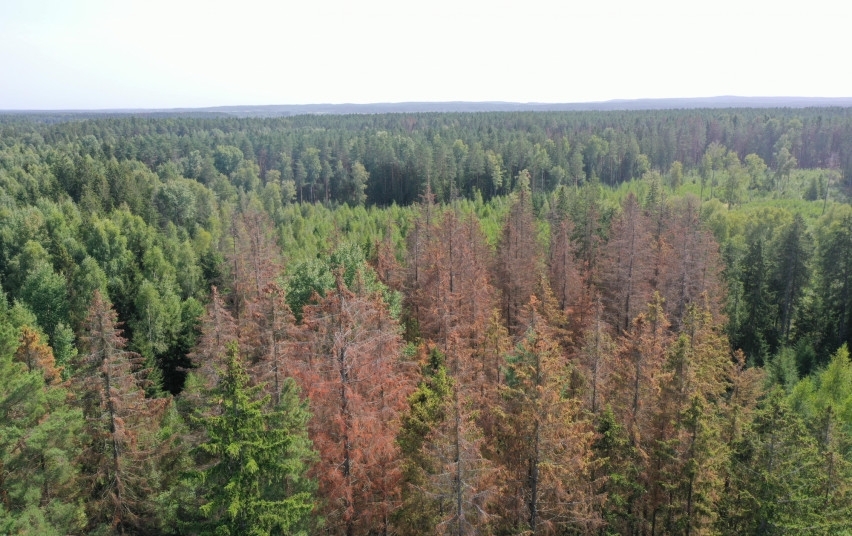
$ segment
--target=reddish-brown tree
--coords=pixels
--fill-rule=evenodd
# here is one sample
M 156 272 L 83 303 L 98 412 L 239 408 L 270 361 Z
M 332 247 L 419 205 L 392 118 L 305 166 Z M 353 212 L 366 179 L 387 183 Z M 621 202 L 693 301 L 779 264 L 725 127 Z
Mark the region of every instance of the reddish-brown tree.
M 40 341 L 40 337 L 37 331 L 25 325 L 21 330 L 19 345 L 14 355 L 14 359 L 25 364 L 29 372 L 37 369 L 42 371 L 46 385 L 55 385 L 61 382 L 62 378 L 62 368 L 56 366 L 56 362 L 51 348 L 46 344 Z
M 419 281 L 412 299 L 415 303 L 422 336 L 435 344 L 445 356 L 448 374 L 452 381 L 452 390 L 442 414 L 447 415 L 430 434 L 424 448 L 424 456 L 432 460 L 435 470 L 429 479 L 427 493 L 438 501 L 452 506 L 438 516 L 441 530 L 448 533 L 465 533 L 482 528 L 487 518 L 485 505 L 493 492 L 491 463 L 485 458 L 485 452 L 495 450 L 487 439 L 495 438 L 482 430 L 494 430 L 493 412 L 498 402 L 497 384 L 499 380 L 503 349 L 507 346 L 506 334 L 495 314 L 495 292 L 488 279 L 488 247 L 477 220 L 471 215 L 462 220 L 455 210 L 446 210 L 433 225 L 429 242 L 423 245 L 424 259 L 429 259 L 419 270 Z
M 421 290 L 422 285 L 421 276 L 421 268 L 430 261 L 425 255 L 425 251 L 432 238 L 434 231 L 434 216 L 437 209 L 434 202 L 434 196 L 431 192 L 431 187 L 427 182 L 427 190 L 424 194 L 419 209 L 419 215 L 415 220 L 411 231 L 407 236 L 408 245 L 407 250 L 407 263 L 406 286 L 411 299 L 412 312 L 416 319 L 419 315 L 419 301 L 417 297 Z
M 428 469 L 417 492 L 432 504 L 444 505 L 430 516 L 440 534 L 467 534 L 480 530 L 487 522 L 486 505 L 491 496 L 491 464 L 484 458 L 485 438 L 479 424 L 492 423 L 491 410 L 497 398 L 495 386 L 499 375 L 499 362 L 489 350 L 497 351 L 504 345 L 499 325 L 490 324 L 494 310 L 495 293 L 488 279 L 488 247 L 475 216 L 461 218 L 454 208 L 440 214 L 427 202 L 422 208 L 409 248 L 409 302 L 419 324 L 421 337 L 436 344 L 445 360 L 447 374 L 451 380 L 450 391 L 436 413 L 443 416 L 426 436 L 419 458 Z
M 600 277 L 598 272 L 601 240 L 601 222 L 598 185 L 594 182 L 586 185 L 582 190 L 578 208 L 579 221 L 575 215 L 574 223 L 576 227 L 575 231 L 576 237 L 575 242 L 578 258 L 583 292 L 579 296 L 580 302 L 571 315 L 573 321 L 578 326 L 578 330 L 588 327 L 589 317 L 588 313 L 592 311 L 593 304 L 597 298 L 596 284 Z
M 280 274 L 282 270 L 281 253 L 271 233 L 275 227 L 264 211 L 250 207 L 234 217 L 231 227 L 231 236 L 232 244 L 228 258 L 232 279 L 232 290 L 230 297 L 233 303 L 233 315 L 237 322 L 241 342 L 257 342 L 259 336 L 255 331 L 259 328 L 254 320 L 250 304 L 259 298 L 267 284 L 275 280 Z M 253 359 L 257 357 L 253 352 L 259 345 L 242 345 L 242 354 Z
M 516 337 L 522 334 L 524 329 L 521 312 L 528 303 L 541 279 L 542 256 L 538 241 L 536 224 L 533 212 L 528 172 L 522 169 L 518 179 L 518 186 L 498 247 L 495 271 L 496 284 L 500 291 L 502 300 L 501 311 L 510 334 Z
M 449 336 L 454 336 L 467 347 L 474 348 L 490 316 L 495 302 L 495 291 L 489 283 L 487 269 L 488 257 L 486 241 L 475 218 L 470 215 L 463 221 L 454 210 L 447 210 L 442 215 L 439 222 L 432 227 L 430 240 L 420 246 L 422 256 L 417 281 L 412 283 L 413 291 L 410 300 L 417 315 L 421 334 L 424 338 L 435 342 L 444 349 Z
M 483 337 L 479 340 L 470 357 L 471 361 L 468 381 L 475 391 L 470 394 L 474 399 L 474 405 L 478 410 L 477 422 L 485 438 L 490 439 L 482 446 L 493 459 L 493 453 L 496 448 L 495 441 L 498 426 L 495 408 L 499 407 L 500 401 L 500 387 L 504 379 L 505 357 L 511 349 L 511 341 L 499 312 L 495 308 L 484 330 Z
M 281 252 L 272 235 L 273 225 L 266 213 L 253 207 L 249 207 L 235 217 L 232 227 L 233 250 L 228 263 L 232 266 L 233 286 L 232 300 L 236 322 L 236 332 L 242 354 L 248 359 L 252 380 L 257 383 L 266 383 L 273 405 L 279 402 L 284 378 L 287 374 L 287 357 L 295 335 L 295 320 L 286 300 L 285 292 L 278 279 L 282 271 Z M 216 348 L 223 355 L 221 348 Z
M 163 445 L 156 436 L 160 421 L 169 403 L 168 399 L 146 399 L 143 388 L 145 371 L 139 368 L 139 356 L 123 349 L 126 342 L 118 326 L 116 313 L 96 289 L 83 330 L 81 341 L 85 350 L 78 358 L 74 387 L 86 421 L 85 432 L 87 439 L 80 461 L 87 487 L 87 509 L 92 529 L 104 523 L 123 534 L 127 531 L 144 531 L 155 518 L 152 512 L 152 503 L 159 491 L 156 465 L 162 454 L 158 449 Z
M 669 322 L 663 310 L 662 299 L 656 294 L 655 299 L 649 304 L 645 312 L 638 315 L 634 320 L 631 330 L 620 339 L 615 361 L 607 383 L 607 398 L 617 418 L 627 430 L 635 446 L 642 449 L 645 443 L 641 436 L 650 429 L 650 421 L 659 401 L 660 378 L 670 341 Z
M 679 327 L 687 313 L 689 304 L 699 303 L 702 293 L 706 295 L 704 300 L 715 320 L 720 314 L 723 295 L 720 280 L 721 268 L 718 245 L 710 232 L 702 227 L 699 217 L 698 202 L 696 198 L 687 196 L 678 206 L 673 207 L 674 214 L 661 239 L 670 247 L 669 254 L 659 270 L 657 289 L 665 299 L 665 310 L 675 329 Z
M 372 264 L 375 271 L 380 281 L 388 287 L 398 291 L 402 291 L 404 284 L 404 270 L 396 256 L 396 249 L 393 242 L 393 224 L 389 221 L 382 240 L 374 242 L 375 258 Z
M 475 354 L 480 365 L 480 374 L 473 378 L 482 388 L 487 383 L 496 384 L 499 373 L 499 360 L 483 346 L 486 336 L 490 336 L 494 352 L 500 347 L 499 334 L 488 326 L 493 318 L 497 294 L 490 284 L 488 275 L 489 251 L 486 240 L 475 217 L 470 215 L 463 219 L 453 210 L 446 210 L 431 228 L 429 240 L 420 246 L 423 263 L 418 270 L 418 281 L 410 281 L 409 303 L 416 312 L 421 336 L 437 345 L 443 353 L 448 354 L 450 339 L 466 355 Z
M 355 294 L 346 287 L 339 272 L 336 286 L 319 304 L 306 307 L 304 316 L 305 344 L 299 376 L 310 403 L 313 415 L 309 429 L 311 438 L 319 452 L 320 462 L 315 469 L 324 501 L 322 508 L 330 532 L 336 534 L 365 534 L 371 531 L 385 533 L 389 531 L 390 514 L 400 502 L 400 455 L 395 439 L 399 426 L 399 415 L 406 405 L 406 398 L 412 389 L 412 382 L 400 360 L 401 341 L 398 324 L 390 318 L 381 297 Z
M 218 289 L 214 286 L 211 290 L 211 300 L 201 321 L 201 335 L 195 348 L 190 356 L 206 389 L 211 389 L 217 384 L 219 371 L 224 365 L 224 360 L 229 342 L 237 341 L 237 328 L 235 320 L 227 309 Z
M 574 225 L 566 215 L 552 221 L 551 230 L 551 241 L 549 263 L 548 263 L 550 286 L 561 309 L 570 315 L 576 311 L 582 291 L 582 282 L 573 241 Z
M 594 507 L 596 500 L 590 485 L 589 471 L 591 458 L 592 427 L 582 416 L 580 400 L 566 395 L 572 373 L 563 352 L 553 338 L 545 319 L 538 311 L 539 304 L 533 295 L 528 310 L 527 331 L 507 361 L 506 381 L 501 388 L 503 395 L 503 424 L 500 457 L 502 465 L 500 508 L 505 528 L 512 531 L 527 531 L 532 534 L 553 534 L 571 530 L 589 532 L 601 525 Z
M 666 275 L 666 271 L 671 263 L 672 247 L 669 241 L 671 237 L 668 231 L 672 218 L 671 214 L 672 208 L 664 198 L 647 208 L 650 233 L 652 237 L 651 263 L 652 267 L 651 284 L 655 291 L 662 292 L 662 282 Z
M 634 195 L 630 193 L 623 203 L 621 213 L 612 224 L 610 239 L 603 249 L 600 275 L 602 279 L 600 283 L 607 315 L 612 325 L 621 331 L 627 331 L 633 318 L 646 306 L 650 299 L 652 290 L 652 266 L 651 262 L 652 244 L 647 219 Z
M 608 331 L 608 327 L 603 319 L 603 307 L 599 298 L 595 302 L 594 310 L 589 327 L 583 331 L 577 358 L 577 365 L 585 381 L 587 397 L 587 406 L 592 413 L 596 414 L 603 408 L 606 401 L 602 387 L 606 385 L 614 364 L 616 345 Z
M 293 351 L 293 342 L 297 337 L 294 317 L 286 301 L 286 295 L 282 286 L 277 281 L 270 281 L 265 285 L 260 294 L 249 303 L 252 323 L 258 328 L 251 331 L 258 335 L 258 340 L 251 343 L 257 345 L 255 363 L 251 365 L 253 381 L 265 383 L 271 396 L 271 402 L 276 405 L 280 403 L 282 387 L 285 378 L 291 375 L 288 362 Z

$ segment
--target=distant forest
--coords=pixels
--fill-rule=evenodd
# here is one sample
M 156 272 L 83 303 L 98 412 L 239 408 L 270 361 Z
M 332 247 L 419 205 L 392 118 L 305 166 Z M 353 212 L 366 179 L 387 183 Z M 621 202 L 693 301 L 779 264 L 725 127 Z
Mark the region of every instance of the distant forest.
M 852 534 L 852 204 L 852 108 L 740 108 L 626 111 L 411 113 L 238 118 L 193 114 L 0 114 L 0 534 Z
M 550 192 L 559 184 L 576 185 L 596 176 L 604 185 L 614 186 L 641 176 L 651 168 L 665 172 L 677 161 L 686 169 L 699 169 L 709 146 L 715 143 L 743 158 L 754 153 L 773 168 L 785 165 L 778 157 L 794 157 L 800 168 L 836 169 L 848 178 L 851 171 L 852 108 L 768 109 L 539 113 L 409 114 L 323 116 L 306 115 L 275 119 L 146 119 L 122 116 L 94 121 L 72 121 L 48 126 L 7 115 L 1 124 L 3 139 L 62 148 L 79 142 L 82 148 L 67 155 L 89 156 L 97 160 L 138 161 L 159 174 L 195 179 L 221 195 L 233 197 L 237 190 L 254 191 L 270 182 L 266 173 L 273 172 L 272 179 L 295 186 L 297 201 L 363 203 L 362 190 L 369 205 L 410 204 L 424 191 L 427 181 L 441 202 L 479 192 L 486 199 L 511 192 L 519 170 L 530 170 L 533 192 Z M 56 178 L 76 202 L 80 200 L 86 182 L 59 174 Z M 371 179 L 353 178 L 355 164 L 361 162 Z M 115 199 L 100 196 L 106 203 Z

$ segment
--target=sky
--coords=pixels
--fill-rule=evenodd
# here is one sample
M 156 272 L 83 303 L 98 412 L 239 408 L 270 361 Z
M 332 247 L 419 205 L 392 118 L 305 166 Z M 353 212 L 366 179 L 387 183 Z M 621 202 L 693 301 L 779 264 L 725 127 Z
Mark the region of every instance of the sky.
M 168 108 L 240 105 L 433 101 L 588 102 L 616 99 L 737 96 L 852 97 L 852 70 L 849 57 L 848 26 L 852 18 L 852 3 L 839 0 L 777 1 L 733 0 L 518 0 L 280 0 L 199 1 L 177 0 L 0 0 L 0 110 Z

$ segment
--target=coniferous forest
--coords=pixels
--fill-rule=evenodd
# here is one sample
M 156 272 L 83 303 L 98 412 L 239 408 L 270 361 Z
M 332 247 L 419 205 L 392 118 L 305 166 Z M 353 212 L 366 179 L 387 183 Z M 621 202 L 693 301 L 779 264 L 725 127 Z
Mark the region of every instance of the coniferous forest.
M 744 534 L 852 534 L 852 204 L 852 108 L 805 108 L 598 112 L 446 113 L 227 118 L 204 115 L 0 115 L 0 534 L 42 535 L 493 534 L 659 535 Z

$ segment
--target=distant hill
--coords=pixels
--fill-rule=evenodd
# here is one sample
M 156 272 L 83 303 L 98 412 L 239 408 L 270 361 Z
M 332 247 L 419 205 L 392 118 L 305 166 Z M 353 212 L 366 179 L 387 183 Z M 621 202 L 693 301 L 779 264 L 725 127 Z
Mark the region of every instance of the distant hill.
M 459 112 L 574 111 L 647 110 L 713 108 L 767 108 L 852 107 L 852 98 L 764 97 L 721 96 L 719 97 L 620 100 L 580 103 L 526 103 L 504 102 L 414 102 L 359 104 L 326 104 L 247 106 L 223 106 L 181 111 L 210 112 L 245 117 L 253 116 L 257 117 L 308 114 L 352 114 L 397 113 Z
M 568 103 L 467 102 L 463 101 L 437 102 L 412 102 L 357 104 L 350 103 L 334 104 L 224 106 L 197 108 L 85 110 L 5 111 L 0 110 L 0 114 L 42 116 L 43 120 L 63 121 L 73 118 L 96 117 L 119 115 L 134 115 L 154 117 L 172 116 L 267 117 L 278 117 L 309 114 L 372 114 L 395 113 L 465 112 L 577 111 L 650 110 L 717 108 L 796 108 L 819 107 L 852 107 L 852 97 L 759 97 L 719 96 L 717 97 L 614 100 L 596 102 Z

